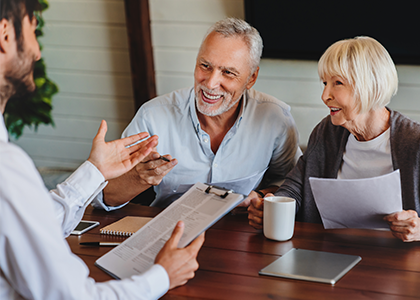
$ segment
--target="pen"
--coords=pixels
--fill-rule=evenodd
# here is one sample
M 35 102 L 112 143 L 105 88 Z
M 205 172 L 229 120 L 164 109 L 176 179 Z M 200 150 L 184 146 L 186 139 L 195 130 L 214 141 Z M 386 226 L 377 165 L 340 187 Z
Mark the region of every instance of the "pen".
M 122 244 L 118 242 L 82 242 L 80 243 L 79 244 L 79 245 L 90 246 L 116 246 Z
M 170 160 L 165 157 L 161 156 L 160 155 L 160 159 L 161 159 L 167 162 L 170 162 Z

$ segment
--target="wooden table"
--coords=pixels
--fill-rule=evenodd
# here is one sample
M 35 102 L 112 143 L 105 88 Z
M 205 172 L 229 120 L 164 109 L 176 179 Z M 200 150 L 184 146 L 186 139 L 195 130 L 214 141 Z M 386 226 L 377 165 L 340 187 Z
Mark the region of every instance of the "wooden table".
M 227 215 L 207 231 L 205 243 L 199 254 L 198 260 L 200 265 L 195 277 L 185 285 L 168 292 L 162 299 L 333 299 L 407 299 L 420 298 L 420 242 L 404 243 L 392 236 L 390 232 L 382 231 L 349 229 L 341 230 L 324 230 L 322 225 L 296 222 L 295 233 L 291 240 L 284 242 L 277 242 L 266 239 L 260 231 L 255 230 L 247 224 L 247 215 Z M 259 271 L 292 248 L 298 248 L 362 256 L 362 260 L 334 285 L 258 275 Z M 127 215 L 153 216 L 159 213 L 160 209 L 131 204 L 121 209 L 110 213 L 88 207 L 84 219 L 100 221 L 100 226 L 79 237 L 71 236 L 67 239 L 73 252 L 83 259 L 90 269 L 92 277 L 99 281 L 107 281 L 112 278 L 94 265 L 96 259 L 112 248 L 106 247 L 88 247 L 78 245 L 83 241 L 124 241 L 123 237 L 113 237 L 99 234 L 99 229 Z

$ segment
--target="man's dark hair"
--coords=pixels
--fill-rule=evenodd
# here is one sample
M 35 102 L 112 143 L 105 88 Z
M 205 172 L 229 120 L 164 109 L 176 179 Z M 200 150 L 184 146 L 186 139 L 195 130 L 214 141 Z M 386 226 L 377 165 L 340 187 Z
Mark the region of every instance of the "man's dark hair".
M 13 24 L 18 48 L 19 52 L 23 50 L 22 24 L 24 18 L 27 14 L 32 22 L 33 14 L 35 10 L 40 10 L 40 3 L 36 0 L 0 0 L 0 20 L 6 19 Z

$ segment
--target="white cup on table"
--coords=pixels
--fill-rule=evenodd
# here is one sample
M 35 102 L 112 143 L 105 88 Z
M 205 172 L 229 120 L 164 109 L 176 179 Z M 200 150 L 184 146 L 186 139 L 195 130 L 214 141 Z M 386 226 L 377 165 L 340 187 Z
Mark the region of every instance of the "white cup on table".
M 263 223 L 263 230 L 265 237 L 275 240 L 280 241 L 285 241 L 290 239 L 293 235 L 294 231 L 295 219 L 296 203 L 295 199 L 287 197 L 276 196 L 272 197 L 268 197 L 264 198 Z

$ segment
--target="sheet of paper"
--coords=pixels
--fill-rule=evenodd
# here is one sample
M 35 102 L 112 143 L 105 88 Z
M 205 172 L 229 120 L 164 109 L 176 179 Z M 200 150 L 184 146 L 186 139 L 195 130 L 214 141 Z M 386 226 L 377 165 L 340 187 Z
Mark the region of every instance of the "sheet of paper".
M 176 224 L 179 220 L 183 220 L 185 224 L 184 233 L 177 247 L 185 247 L 200 234 L 212 225 L 232 209 L 243 200 L 243 195 L 231 193 L 225 198 L 219 197 L 226 192 L 215 189 L 212 189 L 210 193 L 205 192 L 208 186 L 201 183 L 197 183 L 187 192 L 183 196 L 173 203 L 120 245 L 98 259 L 95 264 L 116 278 L 126 278 L 143 273 L 154 263 L 154 259 L 165 243 L 169 239 Z
M 345 180 L 314 178 L 309 178 L 312 191 L 325 228 L 327 229 L 338 228 L 358 228 L 381 229 L 389 229 L 388 224 L 383 219 L 384 216 L 402 210 L 402 202 L 400 176 L 399 169 L 393 172 L 382 176 L 372 178 Z
M 253 174 L 249 176 L 225 182 L 207 183 L 216 186 L 221 187 L 232 190 L 236 193 L 248 196 L 249 193 L 258 186 L 265 173 L 268 168 L 266 168 L 260 172 Z M 176 193 L 183 193 L 190 189 L 192 185 L 190 184 L 181 184 L 177 189 Z

